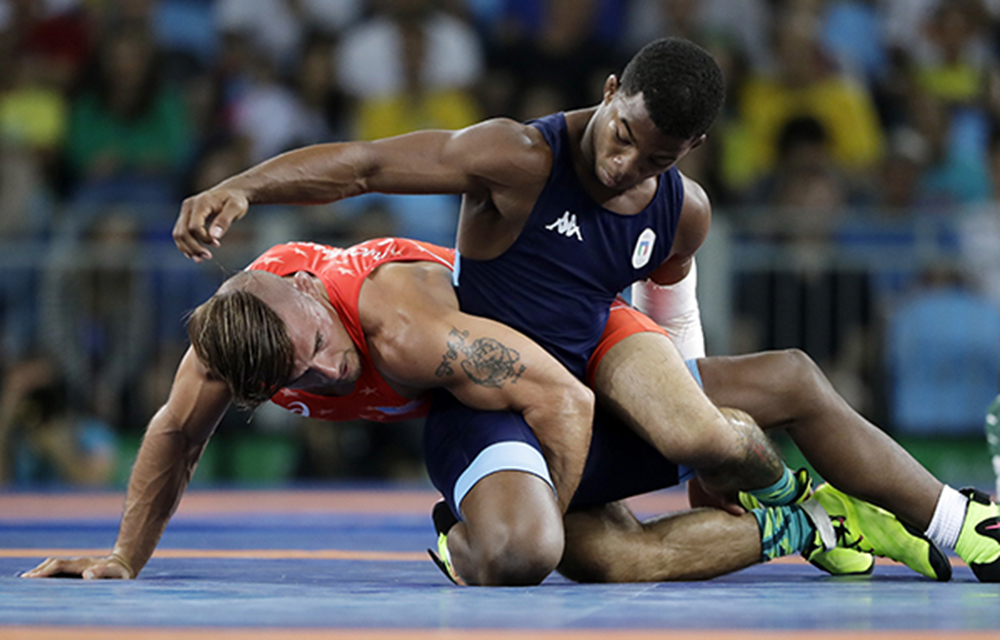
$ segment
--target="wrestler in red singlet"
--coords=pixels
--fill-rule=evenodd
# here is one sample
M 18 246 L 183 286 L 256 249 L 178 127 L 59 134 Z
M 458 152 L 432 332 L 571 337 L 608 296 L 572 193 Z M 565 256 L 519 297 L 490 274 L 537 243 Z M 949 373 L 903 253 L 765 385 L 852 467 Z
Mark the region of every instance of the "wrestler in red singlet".
M 391 389 L 375 369 L 359 319 L 358 302 L 362 284 L 369 274 L 383 264 L 391 262 L 410 262 L 425 261 L 438 263 L 452 268 L 455 252 L 431 244 L 405 239 L 374 239 L 344 249 L 311 243 L 292 243 L 279 245 L 270 249 L 248 266 L 247 270 L 263 270 L 283 277 L 302 270 L 319 278 L 326 288 L 331 303 L 358 350 L 362 370 L 353 392 L 344 396 L 319 396 L 299 390 L 283 389 L 271 399 L 277 404 L 302 416 L 334 421 L 361 419 L 383 422 L 393 422 L 426 416 L 430 400 L 425 394 L 415 399 L 403 397 Z
M 391 262 L 431 261 L 453 268 L 454 250 L 414 240 L 384 238 L 371 240 L 345 249 L 305 242 L 282 244 L 271 248 L 248 266 L 247 270 L 263 270 L 283 277 L 304 270 L 323 281 L 333 306 L 358 350 L 361 361 L 361 374 L 352 393 L 344 396 L 319 396 L 299 390 L 283 389 L 271 399 L 277 404 L 302 416 L 332 421 L 363 419 L 381 422 L 391 422 L 423 417 L 429 409 L 429 396 L 423 395 L 412 400 L 395 393 L 377 372 L 371 360 L 366 340 L 360 325 L 358 303 L 362 282 L 380 265 Z M 619 298 L 612 307 L 605 331 L 588 367 L 588 385 L 601 358 L 616 344 L 629 335 L 645 331 L 664 332 L 661 328 Z

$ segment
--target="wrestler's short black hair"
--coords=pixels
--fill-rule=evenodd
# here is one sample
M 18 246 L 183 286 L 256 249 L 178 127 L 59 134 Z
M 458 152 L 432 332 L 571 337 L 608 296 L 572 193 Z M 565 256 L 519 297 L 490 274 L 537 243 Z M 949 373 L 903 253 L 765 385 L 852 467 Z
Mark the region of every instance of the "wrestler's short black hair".
M 642 92 L 646 108 L 653 122 L 664 135 L 680 139 L 696 138 L 706 133 L 720 112 L 725 98 L 725 85 L 722 72 L 715 60 L 707 51 L 692 42 L 678 38 L 663 38 L 647 44 L 629 62 L 621 76 L 621 90 L 627 97 Z

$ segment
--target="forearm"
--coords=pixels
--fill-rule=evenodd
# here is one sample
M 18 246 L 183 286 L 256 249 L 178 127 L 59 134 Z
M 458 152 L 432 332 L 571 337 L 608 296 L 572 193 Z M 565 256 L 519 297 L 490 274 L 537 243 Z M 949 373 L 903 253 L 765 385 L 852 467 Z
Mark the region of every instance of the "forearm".
M 157 428 L 155 420 L 145 436 L 130 477 L 122 520 L 113 552 L 127 562 L 135 577 L 147 563 L 160 539 L 169 520 L 175 511 L 207 442 L 194 442 L 178 429 Z
M 373 168 L 366 152 L 366 143 L 332 143 L 306 147 L 285 153 L 265 161 L 220 183 L 219 187 L 244 192 L 250 204 L 322 204 L 361 194 L 366 191 L 366 177 Z
M 583 392 L 559 402 L 554 401 L 543 406 L 530 407 L 522 414 L 537 438 L 548 466 L 560 507 L 565 514 L 581 480 L 589 450 L 593 421 L 593 400 L 588 389 L 581 386 Z

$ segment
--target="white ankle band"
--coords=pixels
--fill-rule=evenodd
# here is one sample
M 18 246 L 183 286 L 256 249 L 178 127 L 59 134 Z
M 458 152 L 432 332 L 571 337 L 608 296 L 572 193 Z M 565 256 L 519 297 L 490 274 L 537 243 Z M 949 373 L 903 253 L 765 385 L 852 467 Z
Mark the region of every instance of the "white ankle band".
M 943 549 L 953 550 L 962 528 L 968 504 L 968 499 L 952 487 L 945 485 L 940 495 L 931 521 L 925 535 Z

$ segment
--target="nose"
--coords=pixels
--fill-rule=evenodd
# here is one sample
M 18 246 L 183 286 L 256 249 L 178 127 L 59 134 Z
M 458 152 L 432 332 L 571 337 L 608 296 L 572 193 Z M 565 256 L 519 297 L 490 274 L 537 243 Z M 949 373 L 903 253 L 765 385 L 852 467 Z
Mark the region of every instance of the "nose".
M 338 381 L 342 378 L 342 371 L 341 362 L 314 362 L 311 368 L 318 378 L 322 378 L 325 383 L 334 383 Z
M 627 181 L 633 178 L 638 172 L 638 163 L 636 159 L 633 155 L 619 154 L 612 158 L 612 164 L 616 170 L 614 176 L 617 182 L 622 182 Z

